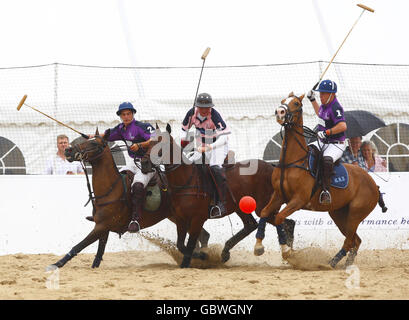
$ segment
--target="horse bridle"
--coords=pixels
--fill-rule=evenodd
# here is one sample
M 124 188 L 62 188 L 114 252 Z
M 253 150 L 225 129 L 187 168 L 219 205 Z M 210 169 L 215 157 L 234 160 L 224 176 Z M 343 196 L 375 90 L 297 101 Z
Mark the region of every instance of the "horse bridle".
M 82 151 L 78 144 L 74 145 L 72 148 L 74 155 L 74 159 L 81 161 L 87 162 L 91 162 L 101 157 L 104 150 L 107 145 L 107 143 L 105 140 L 101 140 L 104 142 L 101 144 L 95 141 L 90 142 L 91 145 L 92 143 L 92 148 L 85 147 Z M 95 155 L 91 157 L 88 155 L 95 153 Z
M 302 113 L 302 107 L 303 105 L 301 99 L 297 96 L 293 95 L 292 97 L 294 97 L 299 101 L 300 105 L 296 110 L 292 111 L 290 111 L 289 105 L 286 103 L 281 103 L 281 104 L 278 108 L 282 107 L 285 111 L 284 121 L 283 126 L 288 127 L 286 126 L 290 126 L 291 127 L 294 123 L 293 124 L 294 114 L 297 113 Z M 277 117 L 277 111 L 276 109 L 275 114 Z

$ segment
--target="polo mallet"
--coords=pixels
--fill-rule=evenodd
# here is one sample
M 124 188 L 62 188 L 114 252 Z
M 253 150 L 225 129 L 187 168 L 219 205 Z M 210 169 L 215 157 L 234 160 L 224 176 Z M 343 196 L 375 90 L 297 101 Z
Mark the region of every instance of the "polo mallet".
M 203 53 L 201 57 L 201 58 L 203 61 L 200 74 L 199 80 L 195 96 L 193 104 L 193 108 L 194 107 L 196 100 L 200 84 L 203 71 L 204 67 L 205 61 L 210 50 L 210 47 L 207 47 Z
M 348 37 L 359 20 L 365 11 L 374 12 L 374 9 L 373 9 L 362 4 L 357 4 L 357 6 L 363 9 L 357 20 L 355 22 L 350 30 L 341 44 L 338 49 L 333 56 L 326 68 L 321 75 L 319 80 L 314 86 L 312 90 L 315 90 L 323 78 L 330 65 L 331 65 L 336 56 Z
M 32 109 L 55 121 L 61 125 L 62 125 L 74 131 L 82 136 L 83 138 L 88 139 L 89 139 L 89 136 L 84 134 L 69 126 L 54 118 L 27 104 L 25 102 L 27 98 L 27 95 L 24 95 L 17 107 L 18 112 L 19 111 L 23 105 L 24 105 Z

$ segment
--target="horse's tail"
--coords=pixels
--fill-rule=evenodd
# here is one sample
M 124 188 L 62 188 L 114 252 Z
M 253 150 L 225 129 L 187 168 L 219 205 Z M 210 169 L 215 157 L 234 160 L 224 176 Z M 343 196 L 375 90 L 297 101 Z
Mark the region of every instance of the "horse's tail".
M 383 194 L 380 190 L 380 188 L 378 185 L 378 190 L 379 194 L 378 203 L 382 210 L 382 212 L 386 212 L 388 209 L 385 204 L 383 198 Z

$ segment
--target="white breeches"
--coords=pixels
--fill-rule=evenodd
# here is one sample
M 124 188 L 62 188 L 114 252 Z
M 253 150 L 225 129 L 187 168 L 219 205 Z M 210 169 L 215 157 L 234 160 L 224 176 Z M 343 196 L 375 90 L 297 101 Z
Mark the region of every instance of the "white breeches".
M 228 153 L 229 149 L 228 143 L 226 143 L 206 152 L 205 154 L 206 156 L 206 163 L 208 163 L 210 167 L 211 166 L 217 165 L 221 167 Z M 194 151 L 188 156 L 190 161 L 191 161 L 198 164 L 202 163 L 202 154 L 196 151 Z
M 310 144 L 311 145 L 316 145 L 319 150 L 323 149 L 323 156 L 326 157 L 331 157 L 333 160 L 333 162 L 341 158 L 346 148 L 346 144 L 333 144 L 329 143 L 329 144 L 321 142 L 317 140 Z
M 135 183 L 139 182 L 143 184 L 145 189 L 147 185 L 152 177 L 154 176 L 155 172 L 150 172 L 146 174 L 142 173 L 141 169 L 132 162 L 132 163 L 129 164 L 125 166 L 120 171 L 129 170 L 134 173 L 134 179 L 133 177 L 132 187 Z M 140 162 L 138 162 L 139 167 L 140 166 Z

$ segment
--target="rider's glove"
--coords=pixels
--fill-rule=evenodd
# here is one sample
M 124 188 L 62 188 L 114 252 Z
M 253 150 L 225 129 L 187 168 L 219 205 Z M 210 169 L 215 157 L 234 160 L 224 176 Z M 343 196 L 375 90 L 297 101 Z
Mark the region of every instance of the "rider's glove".
M 328 136 L 326 132 L 327 131 L 319 131 L 317 134 L 318 137 L 323 140 L 327 138 Z
M 311 90 L 307 93 L 307 97 L 311 102 L 315 101 L 315 94 L 313 90 Z

